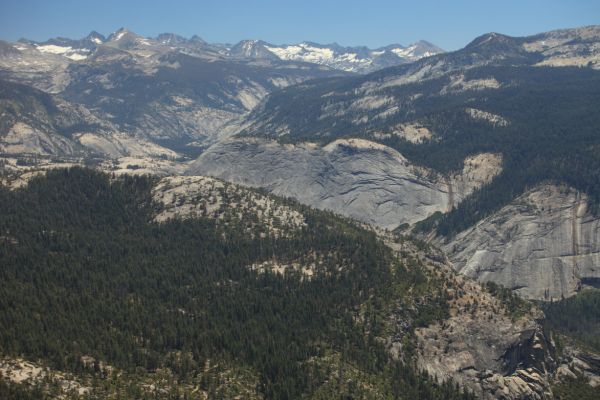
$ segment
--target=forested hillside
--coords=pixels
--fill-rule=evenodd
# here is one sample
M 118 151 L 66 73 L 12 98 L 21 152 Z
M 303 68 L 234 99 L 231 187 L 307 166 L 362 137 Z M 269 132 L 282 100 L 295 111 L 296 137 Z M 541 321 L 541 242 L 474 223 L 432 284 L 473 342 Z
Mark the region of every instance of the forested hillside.
M 547 324 L 552 328 L 575 339 L 581 343 L 589 347 L 595 351 L 600 352 L 600 290 L 590 289 L 582 292 L 576 296 L 568 299 L 564 299 L 560 301 L 543 304 L 543 308 L 547 318 Z
M 390 307 L 407 302 L 417 293 L 435 293 L 426 274 L 415 265 L 407 269 L 375 235 L 333 215 L 278 199 L 303 214 L 306 225 L 288 236 L 247 234 L 256 221 L 232 220 L 227 225 L 208 218 L 175 219 L 160 223 L 151 222 L 161 207 L 152 201 L 153 177 L 113 177 L 89 170 L 77 169 L 49 171 L 45 177 L 34 178 L 26 188 L 14 191 L 0 190 L 0 351 L 3 357 L 23 357 L 69 374 L 88 388 L 79 394 L 84 397 L 189 398 L 230 398 L 237 394 L 245 398 L 291 399 L 296 398 L 418 398 L 439 399 L 467 398 L 451 384 L 439 385 L 413 367 L 410 351 L 394 362 L 381 341 L 388 333 Z M 267 261 L 304 263 L 317 259 L 323 260 L 310 275 L 295 270 L 279 274 L 269 269 L 257 270 L 249 266 Z M 413 310 L 424 325 L 444 315 L 435 296 L 429 295 Z M 0 394 L 22 399 L 28 387 L 1 384 Z M 57 389 L 48 381 L 34 384 L 39 394 Z

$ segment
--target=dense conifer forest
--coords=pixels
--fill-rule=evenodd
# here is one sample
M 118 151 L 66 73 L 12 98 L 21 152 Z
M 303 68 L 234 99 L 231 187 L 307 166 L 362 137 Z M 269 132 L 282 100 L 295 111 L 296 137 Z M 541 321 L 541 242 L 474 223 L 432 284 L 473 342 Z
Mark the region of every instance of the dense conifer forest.
M 546 322 L 549 327 L 576 340 L 582 344 L 597 352 L 600 352 L 600 290 L 593 289 L 583 291 L 576 296 L 558 301 L 547 303 L 541 303 L 543 309 L 546 316 Z
M 306 217 L 306 227 L 287 237 L 248 235 L 244 221 L 221 225 L 207 218 L 173 220 L 159 224 L 151 221 L 159 206 L 152 201 L 151 189 L 156 180 L 148 177 L 113 177 L 84 168 L 49 171 L 45 177 L 34 178 L 26 188 L 13 191 L 0 188 L 0 354 L 40 361 L 54 369 L 95 378 L 90 398 L 101 398 L 115 392 L 134 397 L 147 396 L 140 384 L 142 377 L 167 371 L 176 388 L 168 398 L 195 398 L 185 387 L 198 385 L 214 398 L 228 398 L 236 385 L 248 388 L 253 397 L 270 399 L 325 398 L 470 399 L 451 383 L 439 384 L 413 368 L 409 345 L 403 361 L 391 361 L 382 341 L 389 327 L 386 317 L 391 309 L 409 301 L 408 292 L 436 293 L 419 267 L 406 268 L 374 234 L 331 214 L 290 203 Z M 298 273 L 255 272 L 247 266 L 266 260 L 297 260 L 311 253 L 322 254 L 327 268 L 309 279 Z M 425 302 L 416 312 L 421 325 L 437 319 L 444 308 Z M 20 387 L 1 384 L 0 393 L 8 398 L 28 398 L 31 393 Z M 222 375 L 233 374 L 231 384 L 223 385 Z M 118 382 L 130 392 L 118 392 Z M 84 362 L 87 357 L 95 360 L 91 365 Z

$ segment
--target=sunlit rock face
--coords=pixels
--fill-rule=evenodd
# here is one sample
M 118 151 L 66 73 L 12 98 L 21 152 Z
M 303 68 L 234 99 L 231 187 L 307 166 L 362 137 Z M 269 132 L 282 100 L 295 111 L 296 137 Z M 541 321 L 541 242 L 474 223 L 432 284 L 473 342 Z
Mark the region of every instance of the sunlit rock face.
M 587 209 L 587 196 L 573 189 L 551 185 L 544 185 L 531 190 L 497 212 L 449 241 L 442 244 L 443 249 L 448 253 L 456 268 L 462 273 L 483 282 L 492 281 L 514 290 L 525 298 L 548 300 L 571 296 L 587 285 L 598 286 L 600 282 L 600 219 L 590 214 Z
M 477 155 L 466 160 L 463 171 L 450 178 L 444 178 L 430 170 L 413 165 L 397 151 L 377 143 L 359 139 L 337 140 L 323 147 L 309 143 L 283 145 L 271 140 L 252 138 L 237 138 L 222 142 L 210 148 L 193 163 L 188 173 L 214 176 L 233 182 L 264 188 L 274 193 L 294 198 L 303 203 L 332 211 L 391 230 L 405 223 L 411 224 L 423 219 L 437 211 L 446 211 L 466 196 L 498 173 L 500 166 L 499 157 L 492 155 Z

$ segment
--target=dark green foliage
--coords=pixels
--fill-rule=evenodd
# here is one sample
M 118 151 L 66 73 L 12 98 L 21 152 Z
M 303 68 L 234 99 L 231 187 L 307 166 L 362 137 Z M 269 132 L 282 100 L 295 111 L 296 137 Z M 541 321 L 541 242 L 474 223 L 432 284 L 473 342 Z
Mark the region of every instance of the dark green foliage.
M 585 290 L 575 296 L 558 301 L 541 303 L 541 306 L 546 316 L 546 323 L 550 328 L 570 337 L 587 346 L 596 351 L 600 351 L 600 290 Z
M 590 197 L 591 212 L 596 213 L 600 212 L 600 181 L 597 174 L 600 169 L 600 132 L 597 128 L 600 124 L 600 116 L 597 106 L 600 102 L 600 73 L 585 69 L 481 69 L 474 78 L 491 75 L 501 82 L 508 82 L 512 77 L 519 83 L 513 87 L 487 92 L 484 104 L 473 102 L 473 106 L 508 118 L 511 122 L 510 126 L 492 128 L 447 115 L 432 124 L 434 130 L 443 136 L 439 143 L 430 143 L 423 146 L 408 146 L 415 148 L 418 154 L 412 154 L 407 148 L 406 155 L 444 172 L 458 168 L 462 159 L 469 154 L 485 151 L 501 153 L 504 158 L 503 172 L 491 184 L 479 190 L 441 220 L 437 229 L 442 235 L 451 235 L 468 227 L 480 219 L 504 205 L 526 190 L 544 181 L 561 182 L 587 193 Z M 462 115 L 458 111 L 452 115 Z
M 32 388 L 24 385 L 6 382 L 4 379 L 0 379 L 0 398 L 7 400 L 44 400 L 52 398 L 44 392 L 41 387 L 36 387 Z
M 416 223 L 413 229 L 414 233 L 425 233 L 430 232 L 437 228 L 440 222 L 444 218 L 444 214 L 440 211 L 437 211 L 431 215 L 427 218 Z
M 588 380 L 583 376 L 578 376 L 577 379 L 568 379 L 552 387 L 552 392 L 557 400 L 596 400 L 600 398 L 600 387 L 595 387 L 590 386 Z
M 513 290 L 507 288 L 490 281 L 485 284 L 485 287 L 489 293 L 500 300 L 514 320 L 531 310 L 531 303 L 523 299 L 513 292 Z
M 155 206 L 151 201 L 152 178 L 126 177 L 110 180 L 107 175 L 83 169 L 49 171 L 46 177 L 33 179 L 27 188 L 11 192 L 0 188 L 0 353 L 45 360 L 54 368 L 83 374 L 82 355 L 88 355 L 133 374 L 139 368 L 148 371 L 169 367 L 182 382 L 193 378 L 204 368 L 206 360 L 253 369 L 259 377 L 258 393 L 266 398 L 279 399 L 304 397 L 328 379 L 328 375 L 313 369 L 309 360 L 334 352 L 346 354 L 346 361 L 367 373 L 394 378 L 395 385 L 422 393 L 434 393 L 433 398 L 462 398 L 457 391 L 446 397 L 447 386 L 438 386 L 406 365 L 401 376 L 383 374 L 390 362 L 378 336 L 383 333 L 386 311 L 405 294 L 397 289 L 415 281 L 427 282 L 406 270 L 374 235 L 328 213 L 297 206 L 306 217 L 307 227 L 291 237 L 262 239 L 245 231 L 246 223 L 219 225 L 207 218 L 156 224 L 151 222 Z M 246 266 L 276 257 L 280 261 L 300 259 L 311 252 L 325 255 L 327 270 L 309 281 L 296 275 L 258 274 Z M 368 310 L 360 323 L 354 317 L 361 307 Z M 392 380 L 385 380 L 384 387 L 391 387 Z M 175 354 L 186 354 L 182 360 Z

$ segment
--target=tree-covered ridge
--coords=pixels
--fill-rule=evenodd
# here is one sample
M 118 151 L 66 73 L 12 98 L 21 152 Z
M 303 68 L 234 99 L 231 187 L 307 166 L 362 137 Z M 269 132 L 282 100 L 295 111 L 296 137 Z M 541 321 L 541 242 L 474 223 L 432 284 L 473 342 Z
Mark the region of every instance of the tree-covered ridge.
M 465 398 L 452 384 L 440 385 L 414 370 L 410 360 L 392 362 L 383 345 L 389 309 L 405 301 L 411 287 L 425 292 L 429 280 L 419 268 L 406 268 L 375 235 L 328 213 L 288 203 L 305 217 L 305 226 L 289 236 L 247 234 L 248 224 L 219 224 L 210 218 L 174 219 L 159 224 L 152 221 L 160 206 L 152 200 L 152 189 L 157 183 L 151 178 L 126 176 L 114 179 L 89 169 L 50 170 L 45 177 L 34 178 L 27 187 L 16 191 L 0 190 L 0 352 L 4 355 L 42 361 L 54 369 L 75 372 L 88 376 L 102 398 L 120 384 L 146 391 L 145 376 L 167 372 L 175 387 L 174 398 L 209 393 L 226 397 L 227 379 L 245 388 L 258 398 L 329 398 L 342 395 L 360 398 Z M 328 257 L 326 272 L 306 280 L 299 274 L 278 275 L 269 271 L 256 271 L 248 266 L 277 257 L 281 260 L 298 260 L 313 252 Z M 109 365 L 122 373 L 113 386 L 102 365 Z M 91 366 L 83 365 L 88 356 L 97 361 Z M 1 389 L 10 393 L 20 393 L 20 389 Z
M 461 72 L 415 83 L 408 82 L 390 83 L 392 70 L 386 70 L 364 77 L 332 80 L 292 87 L 272 94 L 262 106 L 256 109 L 242 135 L 265 135 L 283 142 L 315 141 L 324 144 L 342 137 L 360 137 L 382 143 L 396 149 L 414 163 L 426 166 L 445 174 L 460 170 L 464 159 L 468 156 L 484 152 L 501 154 L 504 160 L 503 171 L 491 184 L 475 193 L 438 222 L 438 231 L 446 236 L 459 232 L 512 200 L 526 189 L 546 180 L 562 182 L 587 193 L 594 213 L 600 210 L 600 182 L 596 173 L 600 168 L 600 112 L 600 72 L 589 68 L 506 67 L 489 67 L 470 68 Z M 400 134 L 403 124 L 417 124 L 428 129 L 434 137 L 421 143 L 413 143 Z M 495 123 L 488 118 L 498 118 L 504 123 Z
M 573 297 L 555 302 L 546 303 L 542 303 L 542 308 L 546 316 L 546 322 L 549 327 L 560 333 L 568 336 L 600 353 L 600 290 L 591 289 L 585 290 Z
M 305 225 L 304 216 L 281 199 L 266 194 L 257 189 L 243 187 L 210 177 L 200 176 L 170 176 L 162 179 L 153 189 L 153 198 L 160 206 L 160 211 L 153 219 L 158 222 L 176 218 L 184 219 L 201 217 L 215 219 L 218 224 L 239 226 L 243 221 L 247 234 L 258 234 L 262 236 L 273 235 L 291 235 Z

